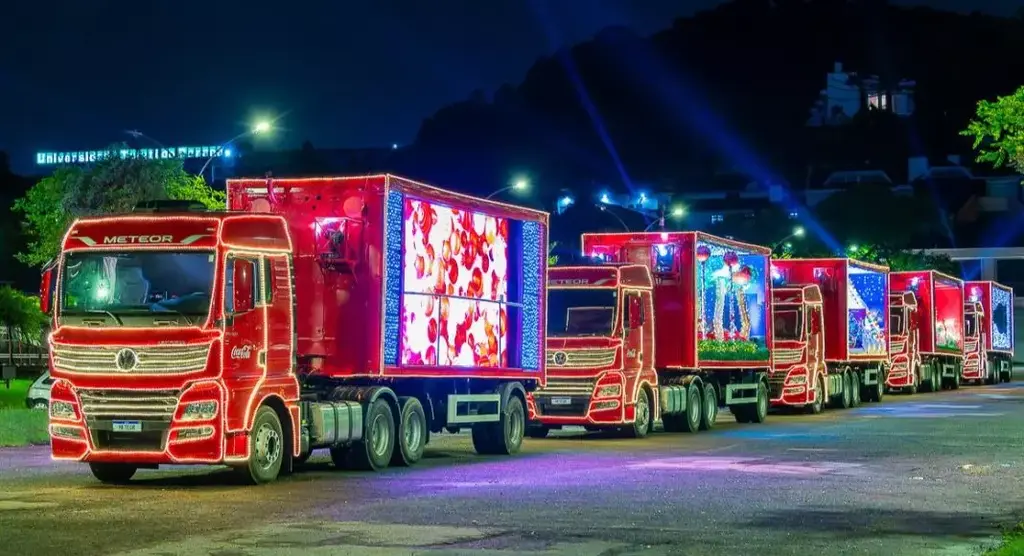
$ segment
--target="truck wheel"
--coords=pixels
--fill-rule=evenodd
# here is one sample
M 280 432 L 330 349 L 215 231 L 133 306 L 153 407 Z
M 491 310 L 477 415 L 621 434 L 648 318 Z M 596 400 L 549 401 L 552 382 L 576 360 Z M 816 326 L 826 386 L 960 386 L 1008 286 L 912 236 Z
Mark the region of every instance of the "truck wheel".
M 860 406 L 862 402 L 862 386 L 860 373 L 855 371 L 851 373 L 851 407 L 855 408 Z
M 839 407 L 842 409 L 849 409 L 852 405 L 852 391 L 853 387 L 852 374 L 848 371 L 843 373 L 842 380 L 843 391 L 839 398 Z
M 960 389 L 962 380 L 962 370 L 956 369 L 954 376 L 951 380 L 950 385 L 951 389 L 955 390 Z
M 750 408 L 750 419 L 752 423 L 763 423 L 767 418 L 769 406 L 769 396 L 767 387 L 764 382 L 758 382 L 756 403 Z
M 930 364 L 926 367 L 928 375 L 927 380 L 922 380 L 922 390 L 926 392 L 938 392 L 941 386 L 941 382 L 937 378 L 937 372 Z
M 95 478 L 105 484 L 127 484 L 137 471 L 137 467 L 131 464 L 111 463 L 89 463 L 90 469 Z
M 719 410 L 717 394 L 714 385 L 710 384 L 705 384 L 703 390 L 703 394 L 700 430 L 712 430 L 716 422 Z
M 522 402 L 518 396 L 510 394 L 498 422 L 494 423 L 482 423 L 474 425 L 472 431 L 473 444 L 478 454 L 487 455 L 511 455 L 517 453 L 521 447 L 525 430 L 525 414 Z
M 391 458 L 391 464 L 398 466 L 410 466 L 422 459 L 427 437 L 426 433 L 427 429 L 425 413 L 422 404 L 416 397 L 400 398 L 401 412 L 396 438 L 396 445 Z
M 879 380 L 870 392 L 870 402 L 881 403 L 885 395 L 885 386 L 883 381 Z
M 280 473 L 285 457 L 284 452 L 285 448 L 283 428 L 279 418 L 273 408 L 264 405 L 257 410 L 250 435 L 251 451 L 247 462 L 236 469 L 237 474 L 244 482 L 252 484 L 262 484 L 274 481 Z
M 550 431 L 550 428 L 545 426 L 537 426 L 535 425 L 527 427 L 526 432 L 526 436 L 531 438 L 538 439 L 542 439 L 547 437 Z
M 646 388 L 642 387 L 638 390 L 635 406 L 635 418 L 632 426 L 627 429 L 629 436 L 633 438 L 643 438 L 648 435 L 652 427 L 652 412 L 650 400 L 650 396 Z
M 376 471 L 387 467 L 395 450 L 395 421 L 391 407 L 383 397 L 379 397 L 368 406 L 365 419 L 363 439 L 354 443 L 349 450 L 348 457 L 349 463 L 353 468 L 366 471 Z
M 987 362 L 987 374 L 984 383 L 988 385 L 992 385 L 997 383 L 999 379 L 999 371 L 998 366 L 991 359 L 987 359 L 986 364 Z
M 825 398 L 825 384 L 823 376 L 820 374 L 815 377 L 815 401 L 807 406 L 807 411 L 811 414 L 820 414 L 824 408 Z
M 700 427 L 702 411 L 700 390 L 695 384 L 691 383 L 687 388 L 687 406 L 686 411 L 683 416 L 683 428 L 686 433 L 695 433 L 699 431 Z

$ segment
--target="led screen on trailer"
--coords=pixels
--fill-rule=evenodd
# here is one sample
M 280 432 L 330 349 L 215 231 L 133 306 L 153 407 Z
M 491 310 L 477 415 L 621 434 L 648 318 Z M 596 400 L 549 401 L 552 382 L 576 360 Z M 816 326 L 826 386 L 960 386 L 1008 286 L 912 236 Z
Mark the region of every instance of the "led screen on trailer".
M 406 366 L 489 367 L 509 367 L 508 337 L 510 279 L 509 220 L 406 197 L 404 204 L 400 364 Z
M 887 351 L 887 317 L 885 309 L 888 295 L 888 276 L 883 272 L 850 264 L 847 279 L 847 342 L 850 355 L 885 355 Z
M 766 344 L 766 308 L 765 274 L 768 270 L 768 258 L 765 254 L 745 252 L 732 246 L 702 239 L 697 241 L 695 251 L 697 263 L 697 316 L 698 355 L 702 360 L 745 361 L 761 361 L 770 358 Z

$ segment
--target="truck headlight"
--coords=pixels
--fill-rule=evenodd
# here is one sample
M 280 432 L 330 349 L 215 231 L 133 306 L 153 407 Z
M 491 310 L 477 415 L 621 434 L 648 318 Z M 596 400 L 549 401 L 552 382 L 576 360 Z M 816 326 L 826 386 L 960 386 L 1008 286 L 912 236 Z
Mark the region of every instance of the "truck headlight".
M 803 385 L 807 383 L 807 378 L 806 374 L 797 374 L 789 376 L 786 380 L 786 384 L 791 386 L 796 385 Z
M 182 416 L 182 420 L 192 421 L 197 420 L 206 420 L 211 419 L 217 414 L 217 402 L 213 401 L 204 401 L 200 402 L 191 402 L 186 405 Z
M 62 419 L 75 419 L 75 411 L 72 403 L 63 401 L 51 401 L 49 408 L 50 416 L 51 418 Z
M 604 386 L 600 387 L 597 392 L 596 397 L 601 398 L 616 397 L 620 396 L 620 385 L 617 384 L 613 385 Z

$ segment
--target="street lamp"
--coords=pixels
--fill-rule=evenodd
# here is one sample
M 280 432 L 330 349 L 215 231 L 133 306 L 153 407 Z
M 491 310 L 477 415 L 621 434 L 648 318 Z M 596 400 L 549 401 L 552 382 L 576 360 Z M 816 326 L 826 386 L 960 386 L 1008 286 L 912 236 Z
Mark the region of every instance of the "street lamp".
M 202 176 L 206 169 L 215 158 L 221 155 L 226 147 L 237 140 L 249 135 L 257 135 L 266 133 L 272 130 L 272 123 L 262 119 L 251 128 L 222 143 L 206 161 L 197 175 Z M 211 182 L 213 181 L 211 176 Z
M 596 205 L 601 211 L 611 215 L 622 224 L 625 231 L 629 232 L 631 231 L 628 225 L 614 212 L 610 210 L 606 206 L 602 205 Z
M 522 191 L 528 189 L 530 184 L 528 180 L 524 178 L 517 178 L 511 185 L 497 190 L 488 195 L 485 199 L 490 199 L 509 190 Z
M 686 207 L 679 205 L 672 208 L 671 215 L 673 218 L 680 219 L 684 217 L 686 213 Z
M 792 238 L 801 238 L 805 236 L 805 232 L 804 227 L 798 226 L 793 229 L 792 233 L 786 236 L 777 242 L 773 245 L 772 250 L 773 251 L 777 250 L 779 246 L 784 244 L 791 247 L 791 243 L 787 242 Z

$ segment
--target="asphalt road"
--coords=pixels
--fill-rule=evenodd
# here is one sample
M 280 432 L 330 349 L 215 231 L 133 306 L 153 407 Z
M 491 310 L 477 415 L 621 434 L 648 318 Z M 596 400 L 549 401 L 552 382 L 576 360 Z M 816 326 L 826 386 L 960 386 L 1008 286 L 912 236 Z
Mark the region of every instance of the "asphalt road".
M 813 416 L 775 415 L 764 425 L 737 425 L 724 413 L 715 432 L 690 435 L 659 433 L 640 441 L 565 432 L 546 440 L 528 440 L 521 456 L 503 459 L 475 456 L 466 436 L 438 437 L 419 466 L 373 474 L 334 471 L 323 458 L 314 458 L 307 471 L 260 488 L 236 486 L 217 468 L 182 468 L 142 472 L 130 487 L 98 485 L 81 465 L 50 462 L 45 447 L 0 450 L 0 554 L 260 555 L 403 555 L 410 554 L 577 555 L 642 555 L 973 554 L 998 541 L 999 529 L 1024 516 L 1024 383 L 913 396 L 888 396 L 883 404 Z

